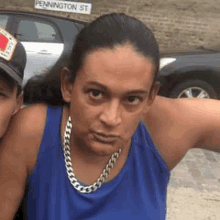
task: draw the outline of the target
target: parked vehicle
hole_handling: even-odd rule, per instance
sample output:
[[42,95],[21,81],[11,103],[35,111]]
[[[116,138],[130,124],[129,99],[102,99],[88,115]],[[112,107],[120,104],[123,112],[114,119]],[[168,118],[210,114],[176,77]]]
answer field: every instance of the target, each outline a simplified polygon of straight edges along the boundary
[[183,51],[167,53],[161,55],[160,70],[160,81],[162,85],[159,94],[163,96],[169,97],[186,98],[211,98],[216,99],[220,98],[220,46],[219,49],[211,49],[201,48],[197,50],[191,51]]
[[0,24],[8,30],[15,36],[19,39],[25,48],[27,55],[27,62],[25,70],[24,79],[24,85],[28,79],[34,75],[42,73],[55,64],[61,56],[65,54],[69,54],[74,43],[74,39],[79,31],[83,27],[85,23],[79,21],[56,17],[52,16],[26,12],[4,11],[0,11]]

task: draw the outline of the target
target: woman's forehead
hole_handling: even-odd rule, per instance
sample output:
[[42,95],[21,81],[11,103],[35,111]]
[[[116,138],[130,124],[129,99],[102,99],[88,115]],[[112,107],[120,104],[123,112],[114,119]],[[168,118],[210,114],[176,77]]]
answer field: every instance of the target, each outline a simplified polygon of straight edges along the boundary
[[151,58],[146,58],[143,53],[139,52],[136,47],[131,44],[119,45],[115,44],[112,48],[109,47],[96,49],[88,52],[87,56],[86,57],[87,59],[101,56],[106,55],[104,56],[114,54],[112,55],[116,56],[121,59],[129,57],[129,55],[134,56],[134,58],[139,57],[139,59],[146,60],[146,59],[150,61],[151,61]]
[[144,56],[139,54],[130,46],[125,46],[121,47],[118,47],[114,49],[102,49],[94,51],[88,54],[82,67],[81,71],[79,71],[79,76],[83,77],[85,81],[95,81],[101,84],[110,85],[122,84],[127,86],[133,87],[137,89],[141,87],[145,88],[152,84],[153,77],[154,73],[154,66],[153,62],[148,60]]
[[153,67],[153,62],[149,59],[133,50],[132,46],[128,45],[129,46],[123,46],[112,49],[100,49],[95,51],[88,54],[83,65],[85,68],[96,69],[101,68],[111,71],[109,70],[118,71],[126,71],[131,69],[139,71],[139,70],[144,69],[149,69],[152,65]]

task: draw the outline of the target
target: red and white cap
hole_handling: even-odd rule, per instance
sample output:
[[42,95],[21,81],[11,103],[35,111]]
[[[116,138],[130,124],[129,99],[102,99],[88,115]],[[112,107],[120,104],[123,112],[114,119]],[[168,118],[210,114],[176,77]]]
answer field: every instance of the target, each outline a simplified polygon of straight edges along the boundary
[[0,69],[7,73],[10,76],[20,85],[22,86],[22,84],[26,62],[26,54],[25,50],[23,46],[16,38],[3,28],[0,25]]

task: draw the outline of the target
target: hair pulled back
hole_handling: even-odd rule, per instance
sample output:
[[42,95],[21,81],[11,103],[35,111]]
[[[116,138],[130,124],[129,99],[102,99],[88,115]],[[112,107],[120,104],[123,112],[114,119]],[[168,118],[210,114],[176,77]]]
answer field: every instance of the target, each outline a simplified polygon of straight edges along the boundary
[[[67,66],[70,71],[70,79],[73,83],[78,71],[82,67],[84,59],[88,53],[100,49],[114,49],[115,47],[130,44],[136,52],[144,56],[154,63],[155,68],[154,77],[154,81],[158,79],[159,61],[159,49],[153,33],[140,21],[133,17],[131,17],[122,13],[113,13],[111,14],[103,15],[85,26],[78,34],[75,41],[70,58],[65,58],[68,62]],[[60,74],[62,65],[61,63],[64,59],[62,59],[58,65],[60,67],[53,68],[47,73],[43,79],[38,78],[33,85],[33,80],[29,80],[24,89],[25,95],[25,101],[32,102],[46,102],[52,105],[61,105],[65,103],[62,98],[60,87]],[[40,85],[37,81],[41,81]]]
[[154,62],[155,66],[155,73],[154,77],[156,80],[158,75],[159,59],[159,51],[157,43],[152,32],[140,21],[134,18],[121,13],[119,14],[114,13],[112,14],[104,15],[95,20],[86,26],[78,35],[72,51],[71,61],[69,65],[69,69],[74,78],[83,64],[83,60],[86,55],[90,52],[96,50],[105,48],[114,49],[113,47],[127,44],[131,44],[134,50],[144,56],[150,59]]

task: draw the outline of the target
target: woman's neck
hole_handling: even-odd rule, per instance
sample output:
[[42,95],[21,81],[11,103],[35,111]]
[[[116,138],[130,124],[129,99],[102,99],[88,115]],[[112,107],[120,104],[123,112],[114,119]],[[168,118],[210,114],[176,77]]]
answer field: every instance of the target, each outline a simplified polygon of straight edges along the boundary
[[[71,157],[74,173],[77,179],[82,182],[87,184],[91,184],[95,182],[103,171],[108,163],[112,155],[113,154],[107,155],[98,155],[94,152],[87,150],[90,148],[84,146],[80,143],[77,143],[76,139],[71,137],[70,147],[71,151]],[[111,170],[110,174],[107,180],[114,179],[121,170],[126,162],[127,157],[130,151],[130,143],[128,143],[121,149],[121,153],[118,158],[116,162]],[[61,129],[63,133],[65,130],[66,121],[67,121],[69,114],[68,109],[64,109],[63,112]]]

